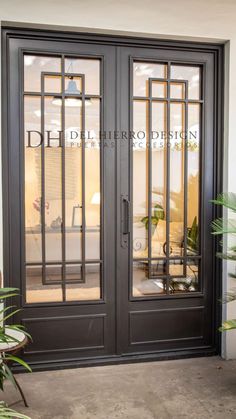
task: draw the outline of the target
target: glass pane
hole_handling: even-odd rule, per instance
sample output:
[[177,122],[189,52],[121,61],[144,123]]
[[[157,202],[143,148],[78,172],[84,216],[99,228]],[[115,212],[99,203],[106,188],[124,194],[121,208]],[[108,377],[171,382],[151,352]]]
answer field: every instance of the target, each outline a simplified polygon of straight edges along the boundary
[[78,95],[82,93],[82,79],[81,77],[73,76],[68,76],[70,77],[65,77],[65,94],[69,96],[70,95]]
[[152,257],[165,256],[163,251],[166,240],[166,150],[164,138],[165,138],[166,131],[167,105],[163,102],[152,102],[152,130],[153,134],[152,145],[152,249],[151,247]]
[[133,264],[133,296],[138,297],[150,295],[157,295],[166,293],[165,288],[165,280],[161,278],[158,278],[158,275],[162,275],[165,269],[164,261],[152,262],[151,267],[151,272],[149,272],[148,265],[148,261],[135,261]]
[[157,81],[153,81],[152,84],[152,97],[161,98],[166,98],[167,94],[167,83],[165,82]]
[[82,236],[81,232],[82,226],[82,154],[81,140],[82,120],[82,107],[65,106],[65,135],[66,139],[65,160],[65,211],[66,221],[65,225],[66,243],[66,261],[79,261],[82,257]]
[[[56,57],[30,56],[26,55],[25,60],[25,90],[40,92],[41,86],[41,76],[44,72],[44,84],[46,95],[41,103],[41,97],[25,96],[25,113],[24,117],[25,133],[25,213],[27,302],[41,302],[95,299],[101,299],[100,280],[100,137],[100,121],[101,117],[100,100],[86,96],[85,101],[75,97],[82,93],[82,74],[85,79],[86,93],[100,94],[100,60],[78,59],[66,60],[68,73],[63,82],[63,76],[50,73],[61,72],[61,58]],[[61,96],[61,85],[65,86],[65,101]],[[93,264],[86,264],[87,260],[93,260]]]
[[96,59],[71,58],[65,58],[65,73],[71,73],[83,74],[85,78],[85,94],[95,94],[100,95],[100,60]]
[[50,75],[46,75],[44,78],[44,91],[47,93],[61,93],[61,90],[62,80],[60,76]]
[[38,133],[31,131],[41,131],[41,121],[39,116],[40,108],[40,98],[36,97],[25,97],[24,104],[25,146],[25,227],[26,239],[25,243],[26,263],[42,263],[42,249],[41,226],[41,151],[40,147],[35,147],[40,144],[41,138]]
[[60,284],[42,285],[43,276],[42,273],[42,264],[37,266],[30,266],[26,267],[26,301],[27,303],[62,302],[62,290]]
[[198,277],[198,260],[191,259],[187,261],[186,272],[186,277],[184,274],[184,267],[183,262],[179,261],[180,260],[171,261],[170,270],[172,277],[170,281],[170,293],[178,293],[195,292],[199,290]]
[[176,99],[184,99],[185,97],[185,87],[184,83],[176,83],[172,82],[171,84],[170,82],[170,97]]
[[[133,129],[135,136],[133,144],[133,295],[138,296],[161,293],[154,287],[162,288],[162,293],[167,291],[165,281],[169,278],[172,285],[169,292],[186,292],[198,290],[198,260],[183,261],[186,254],[192,258],[198,253],[199,241],[199,194],[200,186],[199,182],[200,146],[200,120],[201,104],[184,102],[186,98],[195,99],[200,99],[200,67],[183,65],[171,65],[171,72],[169,112],[169,120],[167,116],[167,104],[164,100],[167,96],[166,66],[156,67],[163,70],[163,74],[153,75],[152,63],[134,63],[134,96],[147,96],[151,93],[153,98],[150,103],[136,97],[133,101]],[[149,220],[151,224],[151,249],[148,253],[148,230]],[[166,218],[167,199],[169,203],[169,227]],[[150,78],[156,77],[164,80],[151,80],[153,90],[149,92]],[[169,193],[167,197],[167,171],[169,167]],[[151,221],[148,216],[148,205],[151,201]],[[167,241],[169,245],[169,254],[171,258],[167,261]],[[188,114],[188,127],[186,127],[186,110]],[[151,118],[149,118],[149,108],[151,102]],[[140,132],[144,132],[144,137],[140,140]],[[186,240],[188,249],[183,248]],[[151,157],[151,171],[148,165]],[[168,228],[169,232],[168,241],[166,234]],[[187,193],[187,202],[184,201]],[[169,155],[169,166],[167,165]],[[151,260],[147,260],[148,255]]]
[[61,72],[61,58],[55,57],[44,56],[30,55],[24,55],[24,91],[39,92],[41,91],[41,72]]
[[[133,110],[133,129],[136,135],[133,146],[133,257],[143,257],[147,256],[147,225],[146,218],[148,214],[147,187],[148,177],[147,169],[148,170],[147,162],[148,148],[146,147],[146,143],[148,111],[148,103],[145,101],[134,101]],[[138,140],[138,133],[143,133]]]
[[86,260],[96,259],[100,259],[100,144],[99,140],[100,122],[100,99],[92,99],[90,106],[86,106],[85,117],[86,132],[85,134],[86,138],[85,143],[85,178],[86,182],[85,195],[86,217]]
[[82,265],[80,264],[67,264],[66,267],[66,279],[67,283],[70,283],[83,282],[82,273]]
[[184,127],[184,105],[181,103],[172,103],[170,106],[170,131],[173,137],[174,138],[170,138],[170,168],[171,166],[170,175],[170,224],[169,228],[170,232],[170,252],[171,256],[176,255],[181,255],[182,251],[184,235],[184,143],[183,139]]
[[164,64],[153,63],[143,62],[134,62],[133,67],[133,92],[134,96],[149,96],[148,80],[151,78],[165,78],[166,76],[166,70],[167,66]]
[[200,68],[197,66],[188,66],[176,65],[172,65],[171,68],[171,79],[177,79],[184,80],[188,81],[188,98],[191,99],[200,99]]
[[45,166],[45,175],[44,179],[45,193],[45,246],[46,262],[53,261],[59,262],[62,257],[62,237],[61,233],[62,223],[62,149],[60,146],[60,136],[58,132],[61,128],[61,107],[53,104],[53,97],[45,97],[45,131],[49,131],[51,137],[47,136],[47,140],[44,144]]
[[87,300],[97,300],[101,298],[100,291],[100,264],[87,264],[85,268],[85,283],[72,283],[66,285],[66,301]]
[[200,104],[189,104],[188,109],[188,140],[187,144],[188,150],[188,196],[187,219],[188,234],[187,243],[187,254],[195,254],[199,252],[199,198],[200,182],[199,178],[200,150]]

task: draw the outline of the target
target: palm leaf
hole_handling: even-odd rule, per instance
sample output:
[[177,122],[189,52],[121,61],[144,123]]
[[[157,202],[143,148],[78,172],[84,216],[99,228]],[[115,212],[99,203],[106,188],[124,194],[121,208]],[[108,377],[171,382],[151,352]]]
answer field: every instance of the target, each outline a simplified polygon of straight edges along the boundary
[[236,261],[236,254],[230,253],[221,253],[217,252],[216,255],[218,257],[222,259],[227,260]]
[[217,199],[209,201],[217,205],[220,205],[232,210],[232,211],[236,212],[236,193],[231,192],[227,192],[227,193],[218,194]]
[[218,218],[212,222],[212,226],[213,230],[212,234],[216,235],[229,234],[236,234],[236,220],[231,220],[233,219],[227,220],[225,220],[221,218]]

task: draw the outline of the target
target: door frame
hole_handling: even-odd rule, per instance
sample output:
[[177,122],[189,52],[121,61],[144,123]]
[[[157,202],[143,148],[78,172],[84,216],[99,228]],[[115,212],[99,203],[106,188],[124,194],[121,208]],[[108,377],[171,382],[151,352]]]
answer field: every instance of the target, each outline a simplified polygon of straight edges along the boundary
[[[41,39],[51,41],[62,40],[66,42],[101,44],[106,45],[154,48],[187,51],[209,52],[214,56],[215,70],[214,101],[214,171],[213,175],[214,181],[214,196],[222,192],[223,180],[223,108],[224,86],[224,44],[185,41],[167,40],[142,37],[138,37],[111,35],[91,34],[65,31],[22,29],[6,26],[2,30],[2,181],[3,207],[3,260],[4,282],[6,286],[11,286],[11,262],[12,253],[10,240],[9,211],[9,153],[7,140],[9,129],[9,111],[8,107],[9,89],[8,81],[9,65],[7,56],[8,52],[8,43],[10,38]],[[217,329],[221,322],[221,306],[218,301],[222,293],[221,281],[222,273],[222,262],[214,256],[213,265],[214,289],[214,303],[212,308],[214,317],[214,329],[215,345],[208,349],[201,349],[197,348],[179,352],[175,351],[160,353],[128,355],[122,356],[118,355],[87,360],[69,360],[62,363],[54,362],[34,365],[34,370],[55,369],[65,367],[108,364],[126,362],[151,361],[161,359],[212,355],[220,353],[221,347],[220,335]],[[118,255],[120,243],[120,235],[116,234],[116,291],[118,287],[117,280],[119,273]],[[213,250],[213,256],[219,248],[219,240],[214,237]],[[116,128],[119,132],[119,117],[120,110],[116,108]],[[116,91],[116,100],[120,100],[119,80],[117,80]],[[214,207],[214,217],[221,216],[221,209]],[[120,200],[116,201],[116,214],[119,214]],[[116,60],[116,75],[122,76]],[[120,316],[118,303],[116,305],[116,318]],[[121,331],[122,324],[117,324],[116,332]],[[120,227],[120,220],[116,221],[117,232]],[[116,187],[119,180],[119,173],[117,169]],[[118,170],[118,154],[116,149],[116,162]],[[116,55],[120,53],[118,47]]]

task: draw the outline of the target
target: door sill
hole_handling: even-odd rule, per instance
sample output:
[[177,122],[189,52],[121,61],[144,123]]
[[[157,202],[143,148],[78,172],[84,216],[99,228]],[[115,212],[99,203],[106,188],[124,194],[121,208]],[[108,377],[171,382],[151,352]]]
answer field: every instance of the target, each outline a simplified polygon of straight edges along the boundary
[[[166,351],[151,353],[142,353],[134,354],[116,355],[106,356],[93,358],[65,360],[58,361],[42,361],[29,363],[31,367],[33,372],[66,369],[80,368],[89,367],[122,364],[159,361],[180,359],[212,356],[219,355],[219,351],[214,347],[206,346],[204,347],[184,350]],[[14,366],[14,373],[22,373],[26,371],[20,366]]]

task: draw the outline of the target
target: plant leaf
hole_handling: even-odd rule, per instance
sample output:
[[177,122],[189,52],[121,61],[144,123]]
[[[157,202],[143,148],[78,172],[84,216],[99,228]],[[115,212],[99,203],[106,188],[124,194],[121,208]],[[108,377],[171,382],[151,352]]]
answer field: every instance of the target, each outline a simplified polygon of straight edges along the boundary
[[21,311],[21,309],[17,309],[15,310],[6,316],[2,319],[0,319],[4,322],[8,319],[15,315],[16,314]]
[[217,205],[225,206],[225,207],[230,209],[235,212],[236,212],[236,193],[230,192],[224,192],[226,193],[222,193],[217,196],[217,199],[209,201]]
[[231,319],[233,320],[230,320],[223,322],[221,327],[219,329],[222,333],[222,331],[226,331],[236,329],[236,319]]
[[212,227],[213,231],[212,233],[213,235],[232,234],[236,234],[236,220],[231,219],[227,220],[225,220],[222,218],[218,218],[212,222]]
[[24,367],[30,372],[32,372],[32,370],[30,366],[23,360],[22,359],[17,357],[13,355],[6,355],[5,358],[6,360],[10,360],[16,362]]
[[7,418],[11,418],[26,419],[30,419],[29,417],[23,414],[19,413],[14,410],[9,408],[2,400],[0,403],[0,416],[2,419]]

